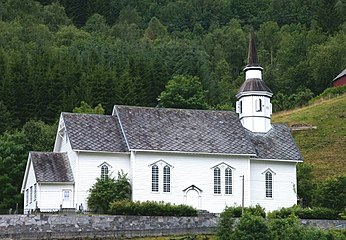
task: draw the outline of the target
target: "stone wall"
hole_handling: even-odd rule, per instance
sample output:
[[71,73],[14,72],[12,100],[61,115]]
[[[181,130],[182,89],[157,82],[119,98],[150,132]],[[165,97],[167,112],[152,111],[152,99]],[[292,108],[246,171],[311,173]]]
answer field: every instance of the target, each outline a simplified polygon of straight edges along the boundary
[[[79,239],[83,237],[96,238],[109,237],[107,238],[124,237],[161,236],[166,235],[199,234],[213,234],[217,225],[218,217],[210,214],[197,217],[171,217],[149,216],[120,216],[98,215],[46,215],[42,214],[40,215],[0,215],[0,239]],[[346,229],[346,220],[302,220],[302,224],[306,226],[312,226],[324,229],[334,228],[339,229]]]
[[120,237],[153,236],[191,234],[209,234],[214,232],[218,218],[212,215],[207,215],[196,217],[172,217],[150,216],[120,216],[98,215],[14,215],[0,215],[0,239],[8,238],[9,239],[69,239],[85,237],[93,238],[106,237]]
[[346,220],[327,220],[309,219],[302,219],[301,221],[304,226],[315,227],[317,227],[323,229],[329,229],[333,228],[338,229],[346,229]]

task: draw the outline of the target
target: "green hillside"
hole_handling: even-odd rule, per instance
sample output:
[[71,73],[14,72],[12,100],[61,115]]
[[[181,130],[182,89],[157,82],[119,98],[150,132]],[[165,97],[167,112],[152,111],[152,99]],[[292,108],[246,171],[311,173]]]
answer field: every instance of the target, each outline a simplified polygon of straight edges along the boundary
[[346,173],[346,94],[329,100],[321,101],[317,103],[298,109],[276,113],[273,117],[273,121],[277,123],[285,123],[291,126],[316,126],[316,129],[293,131],[294,138],[302,153],[305,162],[314,165],[314,173],[317,178],[326,178],[332,176],[338,176]]

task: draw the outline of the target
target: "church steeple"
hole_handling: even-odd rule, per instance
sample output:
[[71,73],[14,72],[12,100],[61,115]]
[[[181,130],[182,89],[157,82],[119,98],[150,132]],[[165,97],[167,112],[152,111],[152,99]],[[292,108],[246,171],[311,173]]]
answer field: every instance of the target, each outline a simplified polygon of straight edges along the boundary
[[248,66],[258,66],[257,55],[255,39],[254,32],[252,28],[249,37],[248,57]]
[[268,132],[271,128],[271,122],[272,106],[270,100],[272,96],[272,92],[266,84],[262,79],[262,74],[263,68],[258,64],[256,47],[255,36],[252,29],[249,35],[248,63],[244,69],[245,73],[245,81],[239,90],[236,96],[238,100],[237,103],[237,112],[239,116],[241,122],[244,127],[253,132]]
[[246,79],[255,78],[263,79],[262,78],[262,74],[263,68],[258,64],[256,47],[255,36],[253,29],[252,29],[249,35],[248,57],[248,63],[246,67],[244,68]]

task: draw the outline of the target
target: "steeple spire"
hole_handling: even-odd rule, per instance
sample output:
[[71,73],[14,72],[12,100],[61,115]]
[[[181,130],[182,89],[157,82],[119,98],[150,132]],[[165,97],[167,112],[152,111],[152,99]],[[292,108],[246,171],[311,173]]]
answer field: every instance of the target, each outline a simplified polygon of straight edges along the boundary
[[253,28],[252,28],[249,35],[249,39],[248,56],[248,66],[258,66],[257,56],[256,45],[254,32]]

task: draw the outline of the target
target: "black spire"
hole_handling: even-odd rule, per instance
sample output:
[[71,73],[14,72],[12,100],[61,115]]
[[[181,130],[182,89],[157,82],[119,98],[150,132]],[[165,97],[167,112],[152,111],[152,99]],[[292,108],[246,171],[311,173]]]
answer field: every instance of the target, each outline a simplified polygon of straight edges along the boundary
[[254,31],[252,28],[249,35],[249,40],[248,57],[248,66],[257,66],[259,65],[257,61],[257,56],[256,45]]

